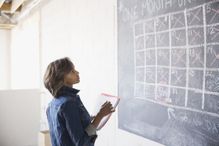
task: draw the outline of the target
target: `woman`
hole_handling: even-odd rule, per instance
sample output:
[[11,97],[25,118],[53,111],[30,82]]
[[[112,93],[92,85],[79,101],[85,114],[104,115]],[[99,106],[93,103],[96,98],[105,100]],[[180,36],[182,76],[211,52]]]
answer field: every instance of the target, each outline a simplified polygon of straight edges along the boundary
[[46,112],[49,125],[52,146],[94,146],[95,141],[97,137],[96,130],[97,127],[103,117],[115,111],[112,106],[111,102],[107,102],[102,105],[100,110],[96,116],[92,118],[84,106],[78,94],[79,90],[73,88],[73,85],[80,82],[79,73],[76,69],[74,65],[68,57],[66,57],[54,61],[49,64],[46,70],[44,77],[44,85],[54,97],[52,101],[50,102]]

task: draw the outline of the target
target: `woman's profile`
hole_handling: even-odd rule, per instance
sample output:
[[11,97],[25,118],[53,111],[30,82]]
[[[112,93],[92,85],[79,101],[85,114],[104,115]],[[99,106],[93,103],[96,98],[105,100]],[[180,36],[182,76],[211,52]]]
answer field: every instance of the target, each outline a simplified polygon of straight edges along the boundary
[[111,102],[105,102],[101,107],[99,111],[95,117],[91,117],[82,102],[79,95],[78,96],[79,90],[74,88],[73,89],[73,85],[80,82],[79,73],[75,68],[75,67],[71,60],[67,57],[58,59],[50,63],[47,67],[46,71],[44,75],[44,85],[49,91],[52,95],[54,97],[50,103],[46,111],[49,127],[52,146],[94,146],[95,141],[97,137],[96,129],[102,118],[107,115],[115,111],[112,106]]

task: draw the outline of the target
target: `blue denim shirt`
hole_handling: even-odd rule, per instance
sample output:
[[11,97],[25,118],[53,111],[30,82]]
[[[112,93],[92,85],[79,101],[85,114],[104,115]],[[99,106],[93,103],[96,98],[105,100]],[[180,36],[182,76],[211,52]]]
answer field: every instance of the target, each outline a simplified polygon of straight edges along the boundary
[[55,98],[50,102],[46,112],[49,125],[50,134],[52,146],[94,146],[95,141],[97,137],[96,132],[94,133],[96,134],[90,134],[86,130],[88,129],[86,129],[91,123],[91,118],[88,112],[84,106],[81,100],[79,95],[76,94],[80,91],[78,90],[70,87],[64,86],[59,90],[58,98]]

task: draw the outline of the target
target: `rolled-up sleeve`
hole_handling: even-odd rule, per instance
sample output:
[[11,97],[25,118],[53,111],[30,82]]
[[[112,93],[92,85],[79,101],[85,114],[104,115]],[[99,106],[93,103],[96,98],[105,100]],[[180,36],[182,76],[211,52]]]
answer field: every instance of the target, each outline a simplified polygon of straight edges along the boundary
[[96,132],[96,128],[91,124],[89,125],[88,126],[85,130],[89,136],[96,135],[97,135]]
[[62,107],[61,111],[61,115],[63,116],[66,126],[68,132],[71,139],[75,144],[77,146],[88,146],[93,143],[94,143],[97,137],[95,128],[94,128],[91,123],[86,129],[83,128],[80,117],[80,113],[78,107],[75,102],[71,101],[67,101]]

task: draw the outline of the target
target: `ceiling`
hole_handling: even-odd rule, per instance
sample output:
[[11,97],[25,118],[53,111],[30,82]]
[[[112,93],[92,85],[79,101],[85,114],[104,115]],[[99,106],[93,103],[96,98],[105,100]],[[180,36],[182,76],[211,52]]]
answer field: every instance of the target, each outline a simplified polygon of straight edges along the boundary
[[21,20],[30,14],[33,10],[38,8],[42,2],[46,0],[0,0],[0,29],[10,29],[17,25]]

